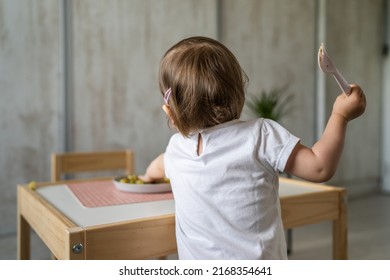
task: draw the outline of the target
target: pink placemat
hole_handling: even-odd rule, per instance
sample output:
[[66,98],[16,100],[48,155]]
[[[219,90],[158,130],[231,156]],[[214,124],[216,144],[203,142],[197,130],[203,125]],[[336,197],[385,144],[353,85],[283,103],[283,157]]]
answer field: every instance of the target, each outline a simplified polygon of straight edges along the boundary
[[160,193],[134,193],[119,191],[115,186],[111,180],[105,180],[103,181],[93,181],[73,183],[67,184],[70,189],[73,193],[84,206],[89,208],[123,204],[146,202],[162,200],[169,200],[174,198],[172,192]]

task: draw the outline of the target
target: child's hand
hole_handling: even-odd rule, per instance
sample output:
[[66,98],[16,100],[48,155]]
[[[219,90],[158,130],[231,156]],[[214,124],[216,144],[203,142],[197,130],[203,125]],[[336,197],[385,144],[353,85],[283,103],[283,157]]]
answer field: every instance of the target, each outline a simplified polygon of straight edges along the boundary
[[164,153],[162,153],[150,163],[144,175],[137,176],[146,183],[149,183],[157,181],[165,178],[164,159]]
[[333,106],[333,110],[332,114],[337,114],[343,117],[346,121],[350,121],[358,117],[364,113],[366,105],[366,99],[364,94],[361,88],[357,85],[351,85],[351,94],[348,96],[344,93],[338,96]]
[[154,179],[149,176],[145,174],[146,175],[139,175],[138,178],[142,180],[142,181],[146,183],[150,183],[154,181]]

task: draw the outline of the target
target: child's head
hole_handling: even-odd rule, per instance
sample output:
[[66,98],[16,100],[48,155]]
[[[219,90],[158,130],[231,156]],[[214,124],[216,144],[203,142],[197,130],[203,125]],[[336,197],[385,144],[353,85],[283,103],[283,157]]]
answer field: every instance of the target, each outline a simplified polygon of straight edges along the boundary
[[202,37],[192,37],[182,40],[176,44],[167,51],[162,59],[160,66],[160,79],[159,81],[160,89],[163,95],[170,89],[167,102],[168,113],[175,126],[184,136],[188,136],[192,132],[217,125],[240,117],[245,101],[245,89],[247,78],[234,55],[221,43],[213,39]]

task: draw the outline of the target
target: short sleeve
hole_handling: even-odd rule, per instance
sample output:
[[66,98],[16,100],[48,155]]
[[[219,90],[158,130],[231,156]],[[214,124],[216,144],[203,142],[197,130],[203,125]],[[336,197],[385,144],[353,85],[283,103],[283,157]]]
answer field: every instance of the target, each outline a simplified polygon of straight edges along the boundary
[[164,156],[164,162],[165,176],[168,178],[170,178],[170,173],[172,168],[171,163],[172,163],[172,159],[171,159],[173,155],[172,143],[176,141],[175,138],[177,138],[177,135],[175,134],[173,135],[172,135],[166,148]]
[[293,135],[286,129],[276,122],[268,119],[264,119],[261,127],[260,136],[260,143],[259,156],[263,163],[265,163],[270,166],[273,170],[277,170],[283,172],[285,168],[287,162],[293,150],[300,139]]

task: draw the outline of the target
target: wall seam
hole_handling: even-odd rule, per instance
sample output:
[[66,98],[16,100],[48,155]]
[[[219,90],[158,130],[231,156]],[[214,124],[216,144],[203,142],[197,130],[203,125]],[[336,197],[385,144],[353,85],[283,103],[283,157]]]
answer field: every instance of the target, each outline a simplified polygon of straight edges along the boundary
[[72,54],[73,35],[72,0],[61,0],[60,13],[61,18],[60,27],[60,46],[61,54],[60,52],[61,82],[61,93],[60,112],[62,112],[62,122],[60,125],[60,134],[61,148],[62,152],[73,151],[73,135],[72,131],[73,115],[73,52]]

